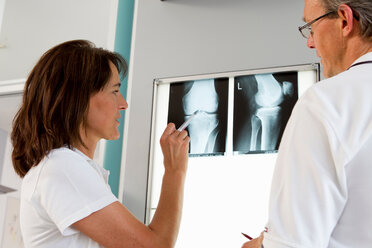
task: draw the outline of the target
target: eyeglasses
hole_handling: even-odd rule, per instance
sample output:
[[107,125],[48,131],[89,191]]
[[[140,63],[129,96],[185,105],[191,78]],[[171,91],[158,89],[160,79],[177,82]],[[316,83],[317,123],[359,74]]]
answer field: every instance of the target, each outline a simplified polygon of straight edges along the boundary
[[326,17],[331,14],[336,13],[336,11],[331,11],[309,22],[302,26],[298,27],[299,30],[303,37],[307,39],[311,36],[311,25],[317,21],[325,17]]

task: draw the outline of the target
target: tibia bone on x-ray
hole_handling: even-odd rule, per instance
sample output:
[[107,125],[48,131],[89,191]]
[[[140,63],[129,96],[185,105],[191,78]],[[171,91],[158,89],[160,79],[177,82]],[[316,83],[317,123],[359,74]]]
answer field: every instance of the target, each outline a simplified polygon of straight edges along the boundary
[[182,98],[184,112],[186,121],[195,111],[199,110],[199,112],[189,124],[188,128],[190,139],[190,153],[195,154],[212,153],[216,142],[216,138],[218,134],[218,126],[219,122],[217,117],[218,103],[218,96],[215,89],[213,79],[209,79],[205,80],[199,80],[194,83],[188,93]]
[[[281,107],[279,106],[284,100],[284,92],[288,94],[292,92],[290,84],[283,84],[283,86],[276,80],[272,74],[260,74],[255,76],[257,83],[258,91],[255,96],[255,101],[258,106],[253,116],[251,117],[252,131],[250,147],[251,150],[274,150],[280,133],[281,113]],[[257,140],[260,128],[261,130],[261,139],[260,141],[261,147],[257,147]]]

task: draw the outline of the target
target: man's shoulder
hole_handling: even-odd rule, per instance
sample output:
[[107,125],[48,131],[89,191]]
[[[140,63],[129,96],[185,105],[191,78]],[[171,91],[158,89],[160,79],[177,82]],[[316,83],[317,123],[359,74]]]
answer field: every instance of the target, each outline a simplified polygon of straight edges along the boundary
[[293,112],[295,113],[302,112],[307,112],[317,116],[320,120],[335,124],[341,122],[345,122],[350,116],[348,113],[355,109],[355,104],[352,99],[358,98],[357,93],[360,89],[356,90],[357,86],[353,85],[356,79],[347,71],[346,71],[333,77],[322,80],[311,87],[300,97]]
[[315,89],[324,90],[331,89],[334,87],[338,87],[338,89],[341,85],[345,86],[344,84],[349,85],[347,84],[351,83],[350,79],[354,77],[356,75],[353,75],[352,71],[346,70],[332,77],[324,79],[315,84],[314,87]]
[[[337,133],[339,139],[344,143],[348,142],[350,147],[354,147],[354,144],[362,140],[361,134],[365,135],[371,133],[366,128],[372,119],[372,114],[371,110],[372,102],[371,94],[372,90],[372,74],[367,72],[368,67],[362,68],[355,67],[341,73],[333,77],[321,81],[313,86],[300,98],[296,112],[306,112],[318,117],[318,121],[325,122]],[[352,131],[359,131],[359,133],[352,133]],[[349,138],[352,136],[357,138]]]
[[322,80],[310,87],[308,91],[303,95],[304,101],[311,99],[313,104],[342,104],[350,98],[355,99],[360,91],[372,90],[372,84],[366,83],[367,82],[372,82],[372,74],[366,75],[355,70],[347,70],[332,77]]

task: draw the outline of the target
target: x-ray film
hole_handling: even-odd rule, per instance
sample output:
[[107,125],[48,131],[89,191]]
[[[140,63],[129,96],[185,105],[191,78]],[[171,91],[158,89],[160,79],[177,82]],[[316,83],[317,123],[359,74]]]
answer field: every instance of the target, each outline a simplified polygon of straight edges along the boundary
[[227,118],[228,78],[222,78],[188,81],[170,85],[168,118],[168,122],[173,122],[178,127],[196,112],[196,113],[186,129],[190,138],[190,147],[189,154],[192,156],[224,155],[226,148]]
[[297,71],[288,72],[259,74],[235,77],[234,82],[234,102],[233,135],[233,149],[234,153],[268,153],[277,151],[283,132],[292,110],[298,98],[298,75]]

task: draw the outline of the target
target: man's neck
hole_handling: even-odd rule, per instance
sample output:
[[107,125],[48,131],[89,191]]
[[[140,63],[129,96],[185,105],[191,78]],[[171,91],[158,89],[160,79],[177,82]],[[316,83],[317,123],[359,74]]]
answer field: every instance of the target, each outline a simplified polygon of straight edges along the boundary
[[345,70],[351,66],[357,59],[370,52],[372,52],[372,43],[369,41],[364,40],[359,37],[355,37],[353,41],[352,39],[347,46],[346,49],[344,60],[344,64]]

